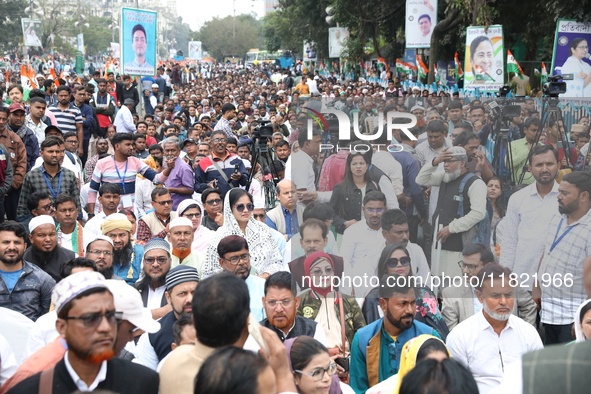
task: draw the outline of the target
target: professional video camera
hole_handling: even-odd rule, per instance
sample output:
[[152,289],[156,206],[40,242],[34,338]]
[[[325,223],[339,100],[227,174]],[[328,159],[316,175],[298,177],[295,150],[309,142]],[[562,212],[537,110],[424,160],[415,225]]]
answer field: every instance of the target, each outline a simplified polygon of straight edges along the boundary
[[548,81],[543,86],[543,93],[548,96],[553,97],[557,97],[561,94],[566,93],[567,89],[567,84],[563,80],[572,80],[573,78],[572,74],[566,74],[564,75],[560,75],[548,76]]
[[254,122],[258,123],[254,129],[252,135],[253,139],[262,141],[264,140],[272,138],[273,132],[273,126],[269,125],[270,121],[260,118]]

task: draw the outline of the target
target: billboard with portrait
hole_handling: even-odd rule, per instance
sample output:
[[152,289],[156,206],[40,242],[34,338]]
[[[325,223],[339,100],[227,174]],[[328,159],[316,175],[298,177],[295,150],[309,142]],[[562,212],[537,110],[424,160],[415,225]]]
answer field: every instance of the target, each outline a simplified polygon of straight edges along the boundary
[[464,88],[469,89],[473,89],[478,88],[482,91],[498,91],[504,84],[504,58],[503,33],[501,25],[490,25],[487,30],[485,27],[468,27],[466,35],[466,51],[464,77]]
[[348,28],[338,27],[329,28],[329,58],[338,58],[345,54],[343,52],[346,48],[346,41],[349,37],[349,33]]
[[30,19],[26,18],[22,18],[21,21],[24,40],[24,46],[42,46],[41,37],[42,29],[40,20]]
[[194,60],[201,60],[203,57],[202,46],[202,42],[200,41],[189,41],[188,46],[188,58]]
[[405,34],[406,48],[426,48],[430,47],[430,42],[433,29],[437,23],[437,0],[406,0],[406,7]]
[[306,39],[303,43],[303,54],[302,52],[303,61],[317,61],[317,46],[315,42],[311,41],[306,41]]
[[589,55],[589,45],[591,42],[591,22],[578,22],[571,20],[558,20],[555,37],[554,50],[552,64],[552,75],[562,75],[567,85],[567,92],[560,97],[591,97],[591,55]]
[[121,13],[121,50],[123,69],[124,74],[143,76],[151,76],[155,75],[156,63],[157,41],[157,12],[151,11],[127,8],[122,8]]

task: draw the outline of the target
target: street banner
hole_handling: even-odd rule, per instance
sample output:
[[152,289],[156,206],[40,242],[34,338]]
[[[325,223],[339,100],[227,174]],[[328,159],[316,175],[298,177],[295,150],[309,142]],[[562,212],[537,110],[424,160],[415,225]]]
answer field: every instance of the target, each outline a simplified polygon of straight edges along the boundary
[[189,41],[188,46],[188,58],[194,60],[201,60],[203,57],[202,46],[202,42],[200,41]]
[[151,11],[127,8],[122,8],[121,15],[121,44],[123,71],[124,74],[143,76],[151,76],[155,75],[157,40],[157,12]]
[[591,83],[587,82],[591,73],[591,57],[589,54],[589,45],[591,42],[591,22],[584,22],[580,23],[573,20],[558,19],[555,37],[554,50],[551,69],[553,75],[562,75],[567,85],[567,92],[560,97],[567,97],[571,98],[580,97],[591,97]]
[[85,52],[84,37],[83,33],[79,33],[77,36],[77,50],[81,52],[84,56]]
[[42,29],[40,20],[31,19],[25,18],[21,18],[22,30],[23,31],[24,43],[25,46],[42,46],[41,37]]
[[349,33],[348,28],[340,27],[333,27],[329,29],[329,58],[338,58],[347,53],[343,53],[346,47],[346,41],[349,37]]
[[457,82],[457,73],[455,61],[441,61],[437,63],[437,69],[440,75],[442,85],[450,87],[455,85]]
[[303,45],[303,54],[302,52],[303,61],[317,61],[317,47],[316,43],[312,41],[308,41],[304,40]]
[[465,82],[464,89],[474,89],[478,88],[481,91],[498,91],[504,84],[504,60],[503,33],[501,25],[493,25],[488,27],[488,31],[485,27],[468,27],[466,35],[466,51],[464,76]]
[[437,0],[406,0],[405,34],[406,48],[429,48],[433,29],[437,23]]
[[120,45],[121,44],[112,42],[110,43],[111,51],[111,55],[113,59],[120,59],[121,55],[121,52]]

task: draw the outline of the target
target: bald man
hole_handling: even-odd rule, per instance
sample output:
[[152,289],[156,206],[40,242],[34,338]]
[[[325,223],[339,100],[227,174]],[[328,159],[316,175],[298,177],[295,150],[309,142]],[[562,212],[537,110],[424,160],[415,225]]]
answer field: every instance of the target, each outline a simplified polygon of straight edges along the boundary
[[297,212],[296,207],[296,186],[291,180],[282,180],[277,185],[277,193],[280,204],[267,213],[266,224],[270,227],[278,231],[286,237],[288,241],[293,235],[299,231],[299,224],[301,221],[301,213]]

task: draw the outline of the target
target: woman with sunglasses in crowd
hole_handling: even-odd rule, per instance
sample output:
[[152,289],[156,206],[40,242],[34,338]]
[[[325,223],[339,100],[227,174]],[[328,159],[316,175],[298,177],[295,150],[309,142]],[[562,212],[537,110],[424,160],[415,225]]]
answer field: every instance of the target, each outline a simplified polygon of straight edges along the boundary
[[240,188],[233,188],[226,194],[223,209],[224,220],[222,225],[215,233],[207,249],[205,261],[203,265],[203,275],[208,276],[221,271],[217,249],[218,244],[221,239],[229,235],[238,235],[243,237],[248,241],[251,265],[254,270],[253,274],[265,277],[280,270],[282,266],[282,257],[269,227],[262,223],[255,220],[253,216],[254,204],[252,195]]
[[[420,277],[416,277],[416,282],[412,280],[411,275],[412,269],[412,263],[407,250],[402,244],[389,244],[383,249],[378,263],[377,272],[378,278],[388,274],[398,274],[408,279],[408,283],[415,284],[416,304],[416,311],[415,320],[424,323],[436,330],[440,335],[444,341],[449,331],[439,309],[437,298],[433,292],[426,287],[421,286],[422,281]],[[368,324],[377,320],[382,317],[382,312],[379,306],[379,289],[375,288],[368,293],[363,304],[362,311],[366,321]]]

